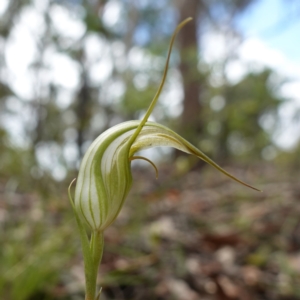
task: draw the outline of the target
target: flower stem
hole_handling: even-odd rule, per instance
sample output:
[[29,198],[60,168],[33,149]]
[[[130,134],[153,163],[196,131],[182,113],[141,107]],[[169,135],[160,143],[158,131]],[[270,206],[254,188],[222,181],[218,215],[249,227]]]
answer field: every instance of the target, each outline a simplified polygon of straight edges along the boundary
[[85,267],[86,289],[86,295],[85,300],[96,300],[97,288],[97,278],[99,265],[101,261],[102,258],[104,242],[103,237],[103,233],[100,231],[93,231],[92,233],[90,245],[90,251],[92,259],[92,265],[88,264],[85,263]]

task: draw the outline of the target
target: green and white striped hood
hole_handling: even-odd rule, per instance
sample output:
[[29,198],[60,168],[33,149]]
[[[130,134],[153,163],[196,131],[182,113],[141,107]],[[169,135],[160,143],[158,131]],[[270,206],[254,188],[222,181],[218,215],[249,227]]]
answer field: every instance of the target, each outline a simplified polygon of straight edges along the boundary
[[103,230],[113,222],[121,209],[131,187],[132,182],[131,167],[131,160],[136,152],[148,148],[162,146],[173,147],[184,152],[195,155],[213,166],[231,178],[245,185],[249,186],[228,173],[215,163],[202,152],[176,133],[165,126],[152,122],[148,122],[142,127],[141,131],[135,140],[131,143],[130,139],[140,125],[140,121],[129,121],[117,125],[104,132],[92,143],[85,155],[81,164],[75,192],[75,206],[80,215],[92,229],[99,230]]

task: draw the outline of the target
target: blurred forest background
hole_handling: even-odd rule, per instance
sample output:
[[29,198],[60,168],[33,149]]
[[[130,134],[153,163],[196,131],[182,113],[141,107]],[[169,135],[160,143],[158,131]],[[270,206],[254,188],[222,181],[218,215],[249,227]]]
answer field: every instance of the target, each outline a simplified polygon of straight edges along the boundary
[[[276,140],[283,128],[282,110],[291,100],[282,93],[281,88],[293,79],[269,67],[248,62],[239,77],[234,75],[244,37],[236,25],[239,17],[259,0],[132,0],[1,0],[0,35],[0,255],[0,298],[5,300],[64,299],[83,299],[84,279],[79,236],[66,193],[68,184],[76,176],[81,158],[92,141],[107,128],[126,120],[141,118],[155,93],[161,79],[170,37],[178,22],[189,16],[195,18],[179,34],[172,56],[166,85],[151,119],[173,128],[230,172],[265,192],[257,193],[229,180],[215,170],[191,157],[164,149],[147,152],[146,156],[154,160],[159,168],[159,179],[155,180],[154,171],[146,163],[133,164],[134,187],[118,219],[105,233],[106,243],[99,283],[103,288],[102,299],[178,299],[182,300],[253,299],[300,299],[300,206],[299,165],[300,145],[295,134],[292,147],[287,149]],[[300,11],[296,0],[282,0],[287,10]],[[299,112],[294,107],[291,126],[297,126]],[[222,55],[214,56],[220,46]]]

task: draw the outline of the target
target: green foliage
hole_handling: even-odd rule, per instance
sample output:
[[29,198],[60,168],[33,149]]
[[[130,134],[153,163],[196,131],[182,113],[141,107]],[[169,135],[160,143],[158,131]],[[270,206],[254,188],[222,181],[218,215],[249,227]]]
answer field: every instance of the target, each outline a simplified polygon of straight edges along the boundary
[[[31,299],[40,292],[45,295],[45,299],[58,299],[55,295],[55,288],[62,280],[71,258],[74,253],[74,246],[72,243],[72,226],[66,226],[69,222],[66,214],[63,213],[66,224],[54,226],[52,222],[53,213],[46,215],[41,205],[41,201],[37,201],[33,195],[27,196],[10,193],[6,195],[7,200],[12,200],[17,203],[8,206],[6,218],[0,231],[0,242],[1,246],[0,265],[0,295],[1,299],[12,300],[22,300]],[[52,207],[57,200],[52,199]]]
[[273,71],[268,69],[258,73],[251,73],[246,75],[244,79],[234,85],[226,84],[217,89],[213,88],[207,102],[206,113],[209,118],[205,117],[207,140],[214,140],[214,144],[207,149],[216,153],[216,155],[224,159],[235,157],[261,159],[261,154],[264,148],[273,144],[273,135],[278,128],[278,110],[284,99],[279,96],[277,92],[281,83],[274,87],[272,80],[276,75]]

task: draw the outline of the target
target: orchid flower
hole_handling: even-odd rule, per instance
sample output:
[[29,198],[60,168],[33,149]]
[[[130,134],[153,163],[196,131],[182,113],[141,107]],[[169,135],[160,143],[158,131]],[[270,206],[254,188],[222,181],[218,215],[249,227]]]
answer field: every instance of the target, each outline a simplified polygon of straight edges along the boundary
[[[146,158],[139,156],[135,156],[135,153],[143,149],[161,146],[173,147],[184,152],[194,155],[211,165],[232,179],[244,185],[256,190],[257,189],[247,184],[228,173],[198,149],[172,130],[162,125],[153,122],[149,122],[148,119],[155,106],[164,84],[166,78],[171,52],[175,37],[178,32],[192,18],[188,18],[178,25],[172,37],[162,80],[157,92],[148,109],[144,117],[141,121],[130,121],[119,124],[109,129],[100,135],[91,145],[85,154],[81,164],[77,181],[75,193],[75,201],[72,200],[69,187],[69,194],[76,218],[80,231],[84,255],[86,279],[86,300],[91,300],[98,299],[100,295],[95,298],[96,292],[96,283],[98,266],[101,259],[103,248],[103,232],[117,217],[130,190],[132,184],[131,161],[135,159],[142,159],[148,161],[155,169],[157,174],[157,169],[153,162]],[[84,223],[90,228],[92,233],[90,242],[85,230]]]

